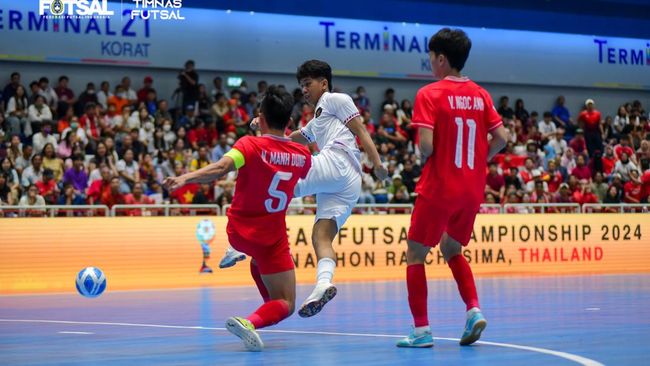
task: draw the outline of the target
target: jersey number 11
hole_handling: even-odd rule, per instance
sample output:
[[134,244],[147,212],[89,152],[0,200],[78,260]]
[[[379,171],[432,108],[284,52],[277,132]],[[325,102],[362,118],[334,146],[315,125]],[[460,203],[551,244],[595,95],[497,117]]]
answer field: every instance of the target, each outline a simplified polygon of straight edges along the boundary
[[455,122],[457,126],[457,134],[455,154],[455,164],[458,169],[462,168],[463,164],[463,134],[465,123],[467,124],[469,130],[467,152],[467,167],[472,170],[474,169],[475,151],[476,129],[476,122],[472,119],[468,119],[465,121],[460,117],[456,117]]

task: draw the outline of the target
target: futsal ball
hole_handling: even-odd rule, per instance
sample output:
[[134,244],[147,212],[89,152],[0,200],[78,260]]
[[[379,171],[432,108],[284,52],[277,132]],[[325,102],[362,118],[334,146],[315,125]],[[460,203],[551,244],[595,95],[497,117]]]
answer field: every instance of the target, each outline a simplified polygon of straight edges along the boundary
[[199,222],[196,229],[196,236],[199,242],[208,244],[214,239],[215,235],[216,229],[212,221],[208,219],[204,219]]
[[93,298],[102,294],[106,287],[106,278],[103,272],[99,268],[91,267],[87,267],[79,272],[76,279],[76,289],[83,297]]

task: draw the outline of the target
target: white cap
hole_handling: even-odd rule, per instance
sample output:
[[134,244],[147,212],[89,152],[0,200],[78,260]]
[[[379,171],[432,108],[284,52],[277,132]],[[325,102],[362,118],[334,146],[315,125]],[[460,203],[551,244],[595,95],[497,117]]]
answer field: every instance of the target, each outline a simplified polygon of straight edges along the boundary
[[587,99],[585,102],[585,106],[588,106],[590,104],[595,104],[594,100],[592,99]]

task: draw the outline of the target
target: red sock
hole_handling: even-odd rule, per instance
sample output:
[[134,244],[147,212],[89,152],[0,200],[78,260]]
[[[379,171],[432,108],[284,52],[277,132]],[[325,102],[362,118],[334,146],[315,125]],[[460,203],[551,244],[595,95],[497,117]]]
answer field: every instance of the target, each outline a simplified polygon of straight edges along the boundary
[[414,323],[415,327],[428,326],[427,298],[428,294],[425,269],[424,264],[415,264],[407,266],[407,285],[409,306],[414,319]]
[[272,325],[273,325],[288,317],[289,313],[289,304],[284,300],[271,300],[261,306],[252,314],[246,318],[258,329]]
[[269,295],[268,290],[262,280],[261,275],[257,266],[252,260],[250,263],[250,270],[251,274],[262,297],[265,303],[269,301],[270,300],[270,296]]
[[479,303],[475,283],[471,269],[465,258],[459,254],[449,260],[448,264],[456,281],[461,296],[466,305],[467,311],[474,307],[479,307]]

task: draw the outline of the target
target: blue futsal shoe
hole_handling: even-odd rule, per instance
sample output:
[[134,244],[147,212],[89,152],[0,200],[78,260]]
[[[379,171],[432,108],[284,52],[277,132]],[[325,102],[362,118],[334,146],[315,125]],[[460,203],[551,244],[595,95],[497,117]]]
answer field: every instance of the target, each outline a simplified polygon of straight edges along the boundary
[[465,329],[459,343],[464,346],[472,344],[477,341],[478,341],[481,335],[482,331],[486,328],[487,324],[486,320],[478,308],[472,308],[468,313],[468,318],[465,327]]
[[220,262],[219,268],[226,268],[234,266],[237,262],[242,261],[246,259],[246,255],[243,253],[236,250],[229,246],[226,251],[226,252]]
[[414,348],[428,348],[433,347],[433,338],[431,332],[427,331],[422,334],[418,335],[415,334],[415,329],[413,329],[409,336],[399,340],[396,344],[397,347]]

